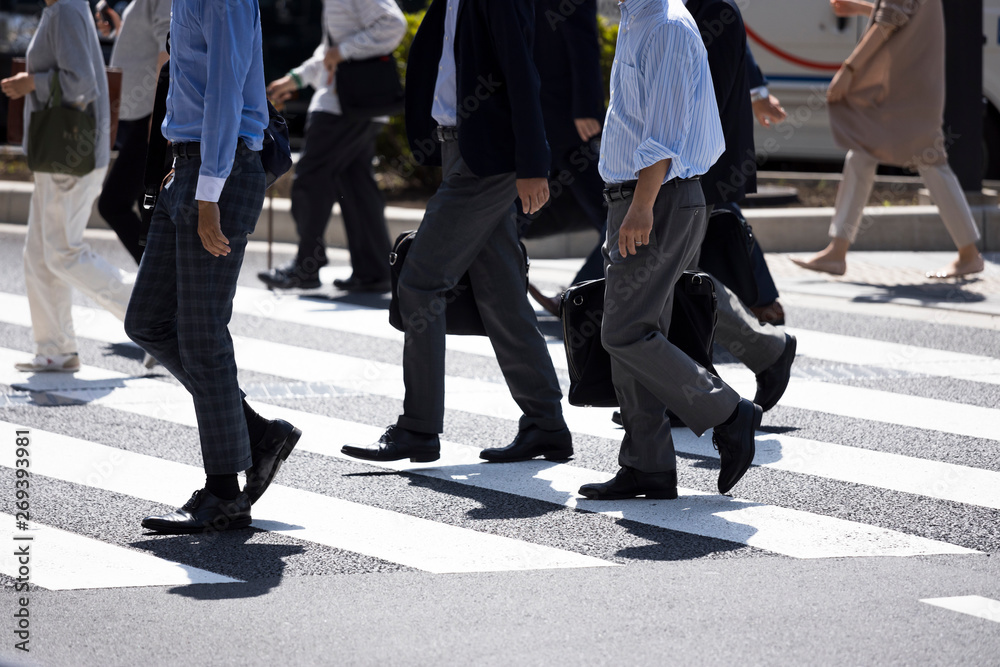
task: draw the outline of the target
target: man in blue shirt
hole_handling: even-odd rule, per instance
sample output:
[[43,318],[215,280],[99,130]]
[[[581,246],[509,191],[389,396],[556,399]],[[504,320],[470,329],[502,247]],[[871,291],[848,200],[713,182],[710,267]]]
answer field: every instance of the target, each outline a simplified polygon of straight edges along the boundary
[[[243,528],[251,523],[250,506],[264,491],[302,434],[286,421],[263,419],[247,404],[240,389],[228,324],[247,239],[258,220],[264,199],[265,175],[259,156],[268,119],[262,58],[259,8],[256,0],[175,0],[172,5],[170,83],[162,134],[172,143],[174,169],[166,179],[153,216],[145,250],[125,320],[126,333],[174,375],[193,396],[207,481],[182,508],[165,515],[144,518],[142,527],[162,533],[186,533]],[[247,485],[241,493],[237,473],[247,470]]]
[[704,196],[698,179],[723,153],[725,146],[706,50],[694,21],[681,0],[627,0],[620,4],[622,15],[612,72],[611,98],[606,117],[599,168],[606,183],[605,197],[609,204],[605,262],[607,279],[601,339],[609,354],[625,432],[619,456],[620,470],[609,482],[583,485],[579,492],[590,499],[677,498],[676,461],[666,409],[675,413],[698,435],[714,426],[713,439],[720,453],[719,493],[727,493],[746,472],[754,456],[754,432],[761,420],[761,410],[674,346],[667,338],[675,283],[697,255],[707,222]]

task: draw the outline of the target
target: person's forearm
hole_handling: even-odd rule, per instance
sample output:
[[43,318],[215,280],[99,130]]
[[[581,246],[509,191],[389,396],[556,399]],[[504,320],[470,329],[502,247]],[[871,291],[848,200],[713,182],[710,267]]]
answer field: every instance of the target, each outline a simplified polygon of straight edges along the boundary
[[671,159],[665,159],[640,170],[638,174],[638,181],[633,194],[633,206],[638,206],[642,208],[652,208],[661,187],[671,164]]

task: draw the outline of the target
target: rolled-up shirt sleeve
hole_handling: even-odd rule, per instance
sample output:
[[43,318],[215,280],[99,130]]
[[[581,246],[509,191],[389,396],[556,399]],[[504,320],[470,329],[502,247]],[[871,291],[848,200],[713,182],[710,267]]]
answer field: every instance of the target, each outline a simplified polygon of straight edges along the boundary
[[398,46],[406,32],[406,21],[395,0],[354,0],[354,6],[363,28],[340,41],[338,45],[342,58],[349,60],[363,59],[390,53]]
[[[85,24],[75,12],[61,12],[55,15],[56,22],[47,33],[54,36],[52,46],[55,53],[63,100],[64,104],[73,104],[81,108],[96,100],[99,93],[97,75],[89,58],[80,56],[91,52],[87,41],[90,37],[88,30],[93,30],[93,26]],[[36,96],[41,103],[47,102],[52,93],[52,77],[56,71],[34,72]]]
[[291,71],[301,79],[304,85],[310,85],[318,90],[326,86],[327,84],[328,73],[324,65],[324,58],[327,47],[325,39],[316,49],[311,57],[295,68]]
[[682,152],[683,144],[690,130],[693,92],[698,89],[697,83],[680,75],[697,69],[688,66],[680,67],[677,59],[688,59],[692,63],[697,55],[691,48],[690,39],[686,32],[671,25],[664,25],[653,31],[643,49],[637,72],[639,89],[645,92],[643,125],[640,143],[634,154],[635,173],[660,161],[677,158]]
[[[232,168],[239,136],[244,98],[243,87],[252,63],[253,49],[245,40],[254,33],[255,27],[250,12],[229,12],[225,2],[205,2],[204,7],[202,28],[206,42],[212,46],[207,53],[207,82],[204,101],[204,117],[201,141],[201,163],[196,193],[196,200],[217,202]],[[217,48],[224,43],[227,48]]]

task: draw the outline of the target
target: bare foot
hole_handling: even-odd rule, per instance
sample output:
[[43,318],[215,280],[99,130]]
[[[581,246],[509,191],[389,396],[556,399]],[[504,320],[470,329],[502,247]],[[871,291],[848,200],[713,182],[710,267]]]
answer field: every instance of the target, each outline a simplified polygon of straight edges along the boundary
[[830,259],[824,256],[824,253],[820,253],[807,260],[791,257],[792,262],[801,267],[810,270],[840,276],[844,275],[846,271],[846,260]]
[[977,273],[984,271],[985,265],[982,255],[977,254],[977,256],[969,260],[957,259],[948,265],[938,270],[926,273],[927,278],[940,279],[944,279],[955,278]]

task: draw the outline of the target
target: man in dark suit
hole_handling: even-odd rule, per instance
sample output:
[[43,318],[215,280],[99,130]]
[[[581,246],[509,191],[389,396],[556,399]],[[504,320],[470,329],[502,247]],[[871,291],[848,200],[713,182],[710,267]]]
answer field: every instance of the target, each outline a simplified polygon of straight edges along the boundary
[[412,44],[407,69],[406,125],[412,151],[417,162],[443,166],[443,183],[429,202],[399,278],[398,298],[405,331],[403,367],[405,390],[403,413],[373,446],[344,446],[343,453],[360,459],[430,461],[439,459],[444,410],[446,292],[468,271],[478,308],[512,396],[522,411],[518,434],[509,446],[484,450],[481,457],[493,461],[513,461],[542,456],[555,461],[572,456],[571,436],[561,413],[561,393],[554,369],[525,292],[525,270],[516,232],[514,200],[519,196],[526,214],[536,212],[548,199],[549,154],[539,102],[539,79],[530,55],[534,22],[530,0],[434,0]]
[[[753,113],[748,81],[746,34],[740,11],[732,0],[687,0],[685,5],[695,20],[705,45],[726,145],[724,153],[701,179],[708,217],[715,206],[736,207],[748,192],[756,192],[756,158],[753,137]],[[757,391],[754,402],[766,412],[777,403],[787,386],[796,348],[795,338],[759,321],[731,290],[715,279],[719,302],[716,340],[757,375]]]
[[[536,0],[534,61],[540,77],[542,110],[546,134],[552,153],[552,167],[550,179],[551,200],[532,224],[532,228],[553,227],[559,230],[573,228],[570,220],[574,217],[600,231],[600,240],[574,279],[573,283],[604,277],[602,250],[606,222],[606,211],[602,194],[604,185],[597,167],[599,157],[601,124],[604,114],[604,89],[600,66],[600,43],[597,28],[597,0],[578,0],[569,11],[565,11],[562,0]],[[533,297],[549,312],[558,316],[560,300],[542,294],[529,285]],[[529,228],[525,233],[530,237],[535,229]],[[531,221],[521,220],[526,226]]]

